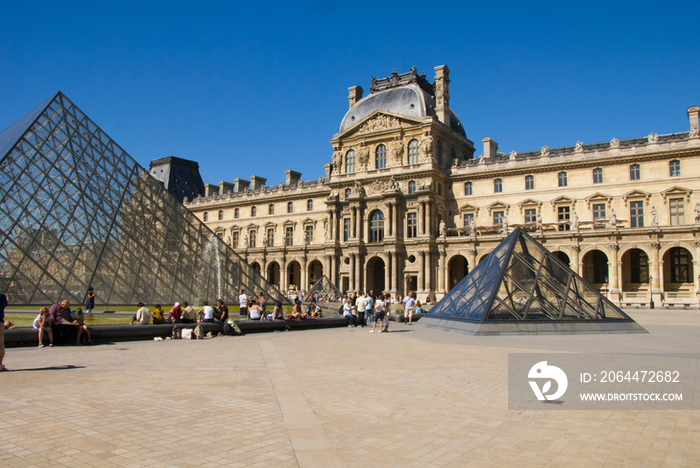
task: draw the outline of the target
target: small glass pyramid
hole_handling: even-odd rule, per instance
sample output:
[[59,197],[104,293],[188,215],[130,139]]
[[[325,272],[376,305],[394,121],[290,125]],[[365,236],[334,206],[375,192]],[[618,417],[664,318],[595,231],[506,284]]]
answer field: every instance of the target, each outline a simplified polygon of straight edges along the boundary
[[309,302],[312,294],[319,296],[319,303],[337,303],[341,301],[343,296],[339,289],[334,285],[326,275],[323,275],[314,285],[305,296],[303,300],[304,303]]
[[[456,328],[466,332],[476,332],[481,328],[477,326],[455,326],[455,321],[486,325],[480,332],[499,334],[503,331],[569,332],[612,331],[645,331],[627,315],[520,228],[516,228],[495,250],[428,312],[419,322],[424,325],[440,328]],[[541,327],[503,327],[499,333],[498,324],[545,324]],[[635,324],[630,326],[600,326],[588,327],[584,323],[624,323]],[[567,327],[557,326],[565,323],[574,324]]]
[[65,298],[76,304],[84,302],[88,286],[95,287],[97,304],[123,305],[141,302],[166,304],[186,300],[195,304],[220,298],[232,303],[241,288],[250,293],[264,292],[269,300],[289,301],[223,242],[81,111],[59,92],[0,133],[0,225],[0,290],[7,291],[12,305],[50,304]]

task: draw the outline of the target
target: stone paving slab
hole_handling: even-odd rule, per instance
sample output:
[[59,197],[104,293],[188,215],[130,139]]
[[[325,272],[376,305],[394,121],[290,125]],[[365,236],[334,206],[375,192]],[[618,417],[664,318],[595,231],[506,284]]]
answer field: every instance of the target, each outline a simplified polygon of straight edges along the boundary
[[700,413],[687,411],[513,411],[507,409],[507,353],[523,351],[590,352],[700,352],[700,313],[696,311],[633,311],[629,313],[651,333],[640,335],[609,335],[476,337],[392,323],[388,334],[370,334],[368,328],[311,330],[207,339],[117,343],[92,347],[8,348],[5,363],[13,371],[0,374],[0,467],[79,467],[437,467],[492,466],[537,467],[700,466]]

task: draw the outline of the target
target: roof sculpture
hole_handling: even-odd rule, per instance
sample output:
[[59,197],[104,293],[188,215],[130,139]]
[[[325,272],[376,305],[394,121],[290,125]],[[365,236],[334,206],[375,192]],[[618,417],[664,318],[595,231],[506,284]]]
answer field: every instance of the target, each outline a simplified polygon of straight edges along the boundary
[[230,302],[237,297],[239,287],[251,292],[263,291],[269,300],[289,301],[210,230],[65,96],[59,92],[0,133],[0,245],[0,290],[7,291],[13,305],[48,304],[65,298],[76,304],[83,302],[88,286],[96,288],[98,304],[123,305],[141,302],[166,304],[186,300],[193,303],[220,298]]
[[425,326],[470,334],[568,333],[627,332],[647,332],[643,328],[524,231],[517,227],[502,243],[423,317],[419,323]]

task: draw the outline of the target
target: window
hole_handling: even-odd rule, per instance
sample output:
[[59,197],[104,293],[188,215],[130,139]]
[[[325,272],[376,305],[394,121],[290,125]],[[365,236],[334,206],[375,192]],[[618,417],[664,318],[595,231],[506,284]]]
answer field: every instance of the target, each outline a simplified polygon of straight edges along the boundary
[[560,172],[558,175],[558,185],[559,187],[563,187],[568,186],[568,176],[567,172]]
[[630,227],[644,227],[643,212],[643,201],[634,201],[630,203]]
[[602,168],[597,168],[593,170],[593,183],[596,184],[603,183],[603,173]]
[[414,181],[409,181],[408,186],[408,194],[412,194],[416,192],[416,182]]
[[648,271],[649,273],[648,264],[648,257],[641,249],[633,249],[630,253],[630,283],[649,283]]
[[687,250],[677,247],[675,247],[670,250],[671,264],[671,283],[687,283],[691,282],[690,256]]
[[570,224],[567,223],[570,221],[570,207],[565,206],[563,207],[558,207],[558,222],[563,224],[558,224],[558,231],[570,231]]
[[256,246],[256,230],[250,230],[249,233],[249,247],[251,248],[255,248]]
[[493,213],[494,226],[495,225],[502,225],[503,223],[504,217],[505,219],[504,211],[497,211]]
[[235,208],[234,211],[234,218],[238,219],[239,217],[239,208]]
[[382,144],[376,148],[375,155],[375,168],[380,169],[386,168],[386,146]]
[[466,182],[464,186],[464,192],[465,196],[471,196],[473,192],[472,191],[472,182]]
[[384,216],[382,211],[376,209],[371,215],[370,223],[369,242],[371,243],[382,242],[384,235]]
[[345,198],[346,200],[349,199],[349,198],[351,194],[351,190],[352,189],[348,188],[346,189],[345,190]]
[[593,209],[594,229],[600,229],[605,228],[605,224],[602,220],[606,220],[606,208],[604,203],[600,204],[593,204]]
[[354,150],[350,150],[346,153],[346,157],[345,172],[348,173],[354,173],[355,171],[355,152]]
[[239,231],[233,231],[232,234],[232,247],[234,248],[238,248],[239,240]]
[[529,175],[525,177],[525,190],[533,190],[534,188],[534,176],[530,175]]
[[255,206],[254,206],[252,207],[251,208],[251,217],[255,217],[257,212],[257,211]]
[[313,209],[313,200],[308,200],[307,203],[307,211],[312,211]]
[[206,222],[208,221],[208,212],[204,212],[203,215],[203,221]]
[[268,214],[270,215],[274,215],[274,204],[270,204],[268,208]]
[[502,192],[502,179],[495,179],[494,182],[494,193],[498,193]]
[[346,242],[350,240],[351,236],[351,219],[349,218],[344,218],[343,221],[343,240]]
[[413,212],[407,214],[407,238],[413,238],[417,237],[417,213]]
[[219,210],[218,215],[218,220],[223,220],[224,214],[223,210]]
[[443,187],[441,183],[439,183],[437,184],[438,190],[438,195],[442,196],[443,194]]
[[680,176],[681,174],[680,165],[680,161],[676,160],[672,161],[671,160],[669,164],[670,176],[673,177]]
[[465,213],[463,217],[464,227],[469,227],[473,225],[474,221],[474,213]]
[[291,201],[287,203],[287,213],[293,213],[293,201],[292,203]]
[[420,153],[419,142],[417,139],[412,139],[408,145],[408,164],[419,164]]
[[632,164],[630,167],[630,180],[640,180],[640,165],[638,164]]
[[267,231],[267,246],[270,247],[274,246],[274,229],[272,228],[268,228]]
[[536,222],[537,209],[532,208],[534,209],[525,209],[525,223],[530,223],[535,224]]
[[670,214],[670,225],[681,225],[685,224],[684,217],[684,198],[677,198],[669,200]]
[[293,244],[293,226],[289,226],[285,228],[285,245],[288,246],[292,246]]
[[305,243],[309,245],[313,244],[313,225],[309,225],[305,227]]
[[442,165],[444,164],[442,150],[442,145],[440,140],[438,139],[436,143],[436,158],[438,162],[438,164]]

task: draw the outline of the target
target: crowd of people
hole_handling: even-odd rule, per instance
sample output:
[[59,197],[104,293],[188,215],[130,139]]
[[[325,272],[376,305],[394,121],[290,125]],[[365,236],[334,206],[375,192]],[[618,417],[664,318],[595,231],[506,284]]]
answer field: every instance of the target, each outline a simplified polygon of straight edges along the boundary
[[[391,315],[390,305],[398,304],[402,306],[404,324],[413,325],[413,313],[423,313],[423,306],[420,301],[416,299],[413,292],[402,298],[399,296],[392,298],[390,294],[383,294],[375,295],[373,289],[366,293],[362,292],[356,295],[350,294],[345,296],[340,311],[344,317],[348,319],[348,327],[363,327],[369,324],[373,325],[370,333],[374,333],[379,323],[379,332],[388,332],[389,324],[389,319]],[[426,297],[426,306],[431,304],[430,297]]]
[[72,329],[76,329],[76,345],[82,345],[81,337],[84,333],[87,338],[85,344],[92,345],[90,332],[85,322],[85,315],[82,308],[78,308],[71,310],[69,300],[64,300],[49,307],[42,307],[39,313],[33,321],[33,328],[37,330],[38,336],[39,347],[44,347],[45,337],[49,338],[49,346],[52,347],[55,339],[64,341],[64,337],[68,336]]

